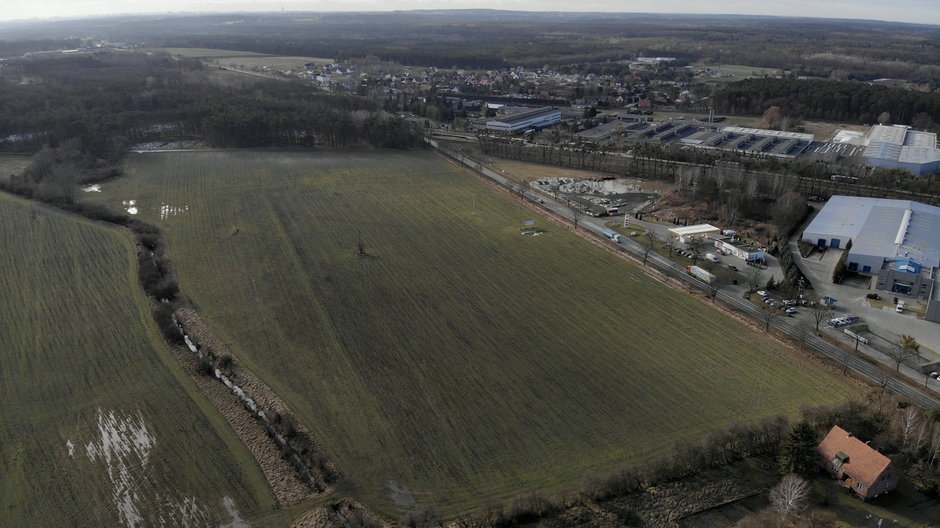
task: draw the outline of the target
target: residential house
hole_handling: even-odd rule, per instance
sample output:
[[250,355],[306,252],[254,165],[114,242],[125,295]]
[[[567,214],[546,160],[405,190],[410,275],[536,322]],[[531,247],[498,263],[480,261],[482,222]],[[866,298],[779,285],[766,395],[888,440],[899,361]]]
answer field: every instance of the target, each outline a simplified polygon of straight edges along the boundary
[[836,425],[830,431],[817,448],[820,466],[841,481],[863,500],[872,499],[893,489],[898,485],[899,473],[890,459],[840,427]]

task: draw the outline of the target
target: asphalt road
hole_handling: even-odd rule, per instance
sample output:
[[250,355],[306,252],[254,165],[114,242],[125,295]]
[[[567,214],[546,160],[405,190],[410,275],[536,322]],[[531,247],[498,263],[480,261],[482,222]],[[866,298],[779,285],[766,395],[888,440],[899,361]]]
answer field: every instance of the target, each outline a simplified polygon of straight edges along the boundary
[[[854,355],[845,353],[837,347],[815,335],[811,328],[806,333],[804,346],[833,360],[838,364],[846,364],[848,369],[880,384],[883,374],[881,369]],[[428,139],[431,145],[447,155],[499,184],[516,192],[524,193],[533,202],[542,197],[523,184],[519,184],[484,166],[478,161],[450,151],[441,150],[436,141]],[[940,407],[940,400],[915,389],[907,383],[892,376],[887,379],[886,388],[905,399],[925,408]],[[703,290],[708,287],[705,283],[687,274],[684,268],[655,252],[649,252],[648,262],[661,270],[670,270],[677,279]],[[746,314],[763,324],[763,311],[742,296],[740,291],[731,292],[719,290],[716,297],[741,312]],[[771,326],[798,340],[801,331],[796,319],[780,316],[771,321]],[[540,205],[566,219],[573,220],[576,213],[565,205],[545,198]],[[603,225],[592,218],[581,215],[578,220],[579,227],[603,237]],[[622,241],[617,243],[624,251],[642,258],[643,246],[638,242],[624,236]]]

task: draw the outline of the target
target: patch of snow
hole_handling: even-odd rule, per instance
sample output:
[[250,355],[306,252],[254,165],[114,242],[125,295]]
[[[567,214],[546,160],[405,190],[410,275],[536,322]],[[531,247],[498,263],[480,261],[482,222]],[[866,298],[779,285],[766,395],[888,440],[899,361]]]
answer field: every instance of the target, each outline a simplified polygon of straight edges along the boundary
[[178,520],[174,514],[172,517],[174,522],[173,526],[188,528],[204,527],[209,525],[205,510],[198,505],[195,496],[190,498],[184,498],[182,502],[174,505],[179,515]]
[[85,448],[86,455],[93,462],[100,461],[105,465],[112,487],[112,495],[122,523],[129,528],[134,528],[140,525],[143,520],[138,504],[137,486],[146,476],[151,451],[156,444],[156,440],[149,431],[139,410],[136,417],[127,415],[118,415],[112,410],[105,413],[98,409],[97,422],[99,438],[87,444]]
[[170,216],[174,216],[181,213],[188,211],[189,209],[188,205],[182,206],[171,206],[164,203],[160,208],[160,216],[161,220],[166,220]]
[[231,519],[230,523],[223,524],[218,528],[250,528],[250,524],[241,518],[235,506],[235,501],[231,498],[226,496],[223,500],[223,504]]
[[98,192],[98,193],[102,192],[100,184],[92,184],[94,185],[89,185],[81,188],[82,191],[87,192]]
[[136,200],[126,200],[122,202],[122,204],[128,213],[133,215],[138,213],[138,209],[136,206]]
[[71,440],[72,439],[68,439],[66,443],[66,447],[67,447],[70,458],[74,458],[74,445]]

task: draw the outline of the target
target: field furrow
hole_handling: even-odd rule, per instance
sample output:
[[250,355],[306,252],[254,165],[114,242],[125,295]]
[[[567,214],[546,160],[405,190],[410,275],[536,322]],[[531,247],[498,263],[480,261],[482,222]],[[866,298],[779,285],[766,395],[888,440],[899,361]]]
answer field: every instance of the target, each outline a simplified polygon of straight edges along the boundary
[[[533,489],[559,490],[579,486],[585,475],[666,452],[676,441],[701,439],[711,430],[780,413],[793,414],[802,404],[833,402],[858,395],[854,388],[710,307],[645,277],[642,272],[543,219],[427,152],[248,152],[147,154],[130,159],[126,178],[103,186],[103,192],[87,198],[114,206],[131,193],[140,201],[140,216],[165,228],[183,290],[241,359],[279,393],[313,431],[345,476],[340,487],[393,518],[407,506],[393,488],[450,513]],[[519,236],[520,224],[532,218],[548,231],[539,237]],[[189,204],[189,210],[160,219],[161,203]],[[355,255],[360,239],[367,255]]]
[[0,526],[147,526],[220,525],[232,520],[223,502],[229,499],[243,518],[255,520],[258,526],[285,524],[260,469],[215,410],[207,404],[160,339],[137,283],[135,258],[130,241],[122,233],[0,193],[0,371]]

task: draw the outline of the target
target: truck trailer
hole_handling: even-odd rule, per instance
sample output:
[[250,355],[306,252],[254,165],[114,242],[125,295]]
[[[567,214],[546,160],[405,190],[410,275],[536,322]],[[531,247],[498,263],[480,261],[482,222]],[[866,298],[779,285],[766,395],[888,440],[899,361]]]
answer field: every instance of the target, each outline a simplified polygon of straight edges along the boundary
[[606,237],[613,241],[618,243],[622,242],[622,235],[610,229],[603,229],[602,234]]
[[715,281],[716,277],[712,274],[704,269],[698,266],[687,266],[686,269],[689,274],[698,278],[706,283],[711,284]]

